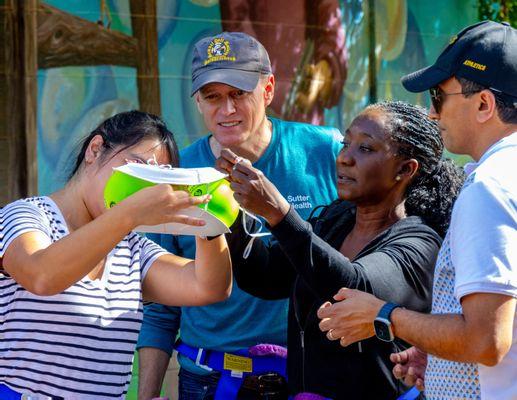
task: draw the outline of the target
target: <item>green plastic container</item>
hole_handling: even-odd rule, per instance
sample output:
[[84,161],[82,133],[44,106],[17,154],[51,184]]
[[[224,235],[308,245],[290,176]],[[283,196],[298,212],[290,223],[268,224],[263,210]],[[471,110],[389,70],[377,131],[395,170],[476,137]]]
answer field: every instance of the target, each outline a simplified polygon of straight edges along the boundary
[[[194,196],[200,196],[208,193],[212,195],[212,198],[208,204],[203,204],[197,206],[204,210],[220,220],[228,229],[235,221],[239,212],[239,206],[233,197],[233,191],[231,190],[229,182],[223,179],[217,181],[205,184],[193,185],[171,185],[176,190],[183,190],[187,191]],[[156,185],[154,183],[135,177],[116,170],[108,180],[104,192],[104,197],[106,208],[110,208],[131,195],[144,188]]]

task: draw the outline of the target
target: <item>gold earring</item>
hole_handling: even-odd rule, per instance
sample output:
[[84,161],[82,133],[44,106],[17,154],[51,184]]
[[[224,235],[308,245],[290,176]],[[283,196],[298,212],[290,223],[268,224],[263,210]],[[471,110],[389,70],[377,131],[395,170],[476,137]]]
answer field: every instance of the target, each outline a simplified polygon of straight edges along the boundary
[[398,174],[395,179],[396,181],[400,181],[401,179],[401,178]]

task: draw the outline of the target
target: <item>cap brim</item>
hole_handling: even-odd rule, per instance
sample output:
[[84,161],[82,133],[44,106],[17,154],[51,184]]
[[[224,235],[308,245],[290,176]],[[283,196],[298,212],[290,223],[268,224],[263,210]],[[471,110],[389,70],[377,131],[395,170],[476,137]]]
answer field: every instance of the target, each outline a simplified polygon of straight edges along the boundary
[[411,92],[417,93],[418,92],[422,92],[436,86],[453,75],[449,72],[441,69],[434,65],[432,65],[402,77],[401,82],[405,89]]
[[207,84],[212,83],[222,83],[248,92],[254,90],[258,83],[260,76],[260,72],[245,71],[233,69],[213,69],[203,73],[192,80],[192,87],[191,96],[195,94],[200,89]]

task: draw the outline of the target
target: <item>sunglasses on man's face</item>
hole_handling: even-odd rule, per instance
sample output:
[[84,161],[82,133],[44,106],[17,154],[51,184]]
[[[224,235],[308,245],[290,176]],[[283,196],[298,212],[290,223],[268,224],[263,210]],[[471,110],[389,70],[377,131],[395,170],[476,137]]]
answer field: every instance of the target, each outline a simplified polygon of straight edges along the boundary
[[457,95],[466,95],[473,94],[479,92],[479,90],[465,91],[460,92],[456,93],[447,93],[443,91],[440,87],[437,86],[429,89],[431,100],[433,107],[436,113],[440,113],[444,101],[446,96]]

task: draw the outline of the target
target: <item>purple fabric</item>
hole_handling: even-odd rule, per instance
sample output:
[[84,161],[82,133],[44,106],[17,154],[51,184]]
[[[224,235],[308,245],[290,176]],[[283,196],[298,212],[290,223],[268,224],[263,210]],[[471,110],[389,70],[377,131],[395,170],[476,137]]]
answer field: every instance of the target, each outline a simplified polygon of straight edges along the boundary
[[287,358],[287,349],[283,346],[272,344],[260,344],[253,346],[248,349],[251,356],[269,356],[273,355],[285,359]]
[[293,400],[324,400],[328,399],[323,396],[317,394],[304,392],[305,393],[299,393],[296,395],[295,396]]

